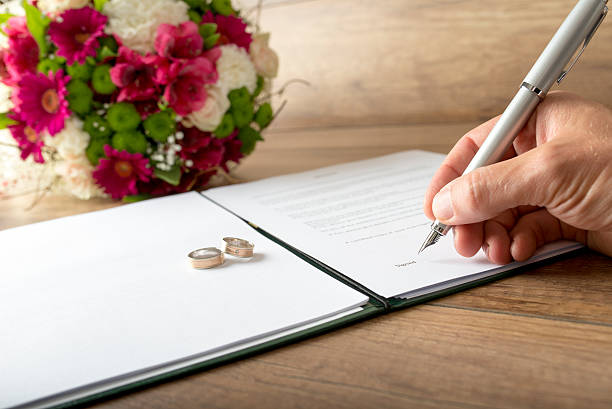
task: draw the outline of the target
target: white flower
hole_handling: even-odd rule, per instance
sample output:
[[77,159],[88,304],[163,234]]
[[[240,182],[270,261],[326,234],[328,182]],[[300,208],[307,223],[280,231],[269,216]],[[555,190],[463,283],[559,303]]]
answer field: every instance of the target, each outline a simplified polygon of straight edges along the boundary
[[107,34],[116,34],[122,41],[124,45],[143,54],[154,52],[154,43],[158,26],[163,23],[176,25],[189,20],[187,13],[189,7],[184,1],[178,0],[108,0],[105,5],[103,11],[109,18],[106,30]]
[[248,53],[243,49],[234,44],[229,44],[220,47],[222,52],[221,56],[217,62],[217,68],[219,75],[219,83],[221,87],[230,91],[245,86],[251,94],[254,92],[257,82],[257,75],[253,63],[250,59]]
[[[12,92],[12,88],[2,83],[0,83],[0,112],[6,112],[10,111],[13,107],[13,104],[10,98]],[[0,36],[0,37],[4,37],[5,36]]]
[[272,78],[277,77],[279,65],[279,59],[277,54],[269,46],[270,33],[261,33],[253,36],[253,40],[250,46],[250,54],[256,70],[257,74],[267,78]]
[[56,148],[60,156],[64,159],[70,159],[83,156],[86,149],[89,143],[89,134],[83,130],[83,122],[74,116],[71,116],[66,119],[64,129],[54,136],[46,135],[44,144]]
[[84,7],[89,4],[89,0],[38,0],[37,7],[44,13],[52,14],[53,15],[61,13],[66,10],[71,9],[75,9]]
[[230,102],[227,96],[227,92],[218,86],[212,86],[207,88],[207,98],[205,104],[200,110],[193,112],[186,117],[182,123],[186,126],[190,127],[194,126],[203,131],[209,132],[215,130],[220,123],[225,113],[230,108]]
[[56,149],[60,157],[53,167],[53,171],[60,179],[57,191],[71,194],[81,199],[87,200],[93,197],[105,197],[104,193],[96,184],[92,176],[93,168],[85,155],[85,151],[89,143],[90,135],[82,129],[83,122],[76,117],[72,116],[66,119],[64,129],[54,136],[46,135],[44,137],[45,145],[52,147]]
[[60,181],[59,190],[64,191],[78,198],[85,200],[96,197],[104,197],[106,196],[102,190],[95,182],[92,176],[93,167],[85,156],[84,154],[79,157],[74,157],[57,162],[54,168],[55,174],[61,177]]

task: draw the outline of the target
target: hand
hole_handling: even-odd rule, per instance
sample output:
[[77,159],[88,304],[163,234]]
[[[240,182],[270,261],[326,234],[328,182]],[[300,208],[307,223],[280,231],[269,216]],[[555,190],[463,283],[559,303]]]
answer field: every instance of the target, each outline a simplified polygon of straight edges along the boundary
[[561,239],[575,240],[607,255],[612,255],[612,111],[601,105],[565,92],[552,92],[542,101],[501,162],[475,170],[464,176],[460,176],[499,118],[495,118],[470,131],[456,144],[434,176],[425,197],[424,210],[428,217],[454,226],[454,244],[459,254],[471,258],[481,247],[492,262],[502,264],[515,260],[522,261],[532,256],[537,248],[547,243]]

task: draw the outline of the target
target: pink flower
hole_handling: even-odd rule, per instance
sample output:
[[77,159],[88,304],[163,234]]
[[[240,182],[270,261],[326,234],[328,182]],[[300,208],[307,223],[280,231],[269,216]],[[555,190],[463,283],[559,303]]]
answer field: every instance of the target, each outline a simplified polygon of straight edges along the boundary
[[174,62],[169,68],[165,80],[170,83],[165,87],[164,96],[169,105],[181,116],[185,116],[192,112],[199,110],[204,106],[207,95],[204,85],[217,82],[218,78],[218,73],[214,64],[207,57],[198,57],[191,60],[182,60]]
[[8,48],[3,55],[3,59],[7,75],[2,77],[7,85],[13,85],[17,83],[25,73],[35,73],[37,65],[39,61],[39,49],[36,42],[27,29],[25,17],[13,17],[8,20],[5,31],[9,39],[8,44]]
[[138,191],[141,193],[147,193],[153,196],[161,196],[176,193],[184,192],[205,187],[209,180],[216,172],[216,170],[206,171],[207,172],[197,171],[187,171],[182,173],[180,183],[178,186],[174,186],[158,178],[153,178],[148,182],[138,182]]
[[219,15],[213,15],[211,11],[209,11],[202,16],[202,23],[217,23],[217,32],[220,33],[220,38],[217,45],[234,44],[245,49],[248,53],[252,39],[251,35],[246,32],[247,24],[241,19],[231,15],[227,16]]
[[197,24],[191,21],[187,21],[177,26],[166,24],[159,24],[157,31],[157,35],[155,41],[155,49],[160,56],[179,59],[184,58],[192,58],[196,57],[202,53],[203,44],[203,40],[199,33]]
[[210,133],[201,131],[195,127],[190,128],[184,127],[180,127],[184,134],[184,138],[179,142],[182,148],[179,154],[183,160],[193,162],[192,168],[203,171],[221,164],[224,158],[225,148],[222,140],[214,137]]
[[136,52],[123,46],[119,49],[119,53],[116,64],[110,71],[111,78],[113,82],[120,90],[118,97],[118,101],[141,101],[150,99],[159,92],[158,86],[155,80],[157,71],[161,62],[159,56],[152,55],[142,56]]
[[131,154],[125,150],[120,152],[107,145],[104,148],[106,158],[101,159],[98,165],[92,175],[98,184],[114,199],[120,199],[127,195],[133,195],[138,193],[137,185],[137,181],[148,182],[153,170],[148,167],[149,160],[139,153]]
[[18,144],[21,151],[21,158],[24,160],[31,155],[36,163],[44,163],[44,159],[41,150],[44,145],[41,135],[23,121],[21,114],[13,114],[8,116],[19,123],[15,125],[9,125],[8,127],[13,137]]
[[52,22],[49,27],[48,33],[52,41],[58,48],[57,54],[66,58],[68,64],[72,64],[77,60],[80,64],[84,63],[87,56],[96,56],[96,49],[99,45],[97,38],[104,34],[104,27],[107,21],[107,17],[89,6],[77,9],[68,9],[60,15],[62,22]]
[[37,75],[29,73],[24,75],[18,83],[17,91],[12,97],[16,110],[24,121],[29,126],[39,133],[46,129],[50,135],[54,135],[64,128],[64,121],[70,114],[68,106],[66,85],[71,77],[64,76],[62,70],[58,70],[55,74],[51,73],[47,76],[39,72]]
[[224,154],[223,159],[221,165],[226,172],[230,172],[227,166],[227,162],[230,161],[237,163],[245,156],[241,151],[242,145],[242,141],[238,137],[238,128],[232,134],[225,138],[220,140],[224,143]]
[[159,105],[157,99],[148,99],[150,100],[136,101],[132,102],[143,120],[149,116],[155,113],[160,111]]

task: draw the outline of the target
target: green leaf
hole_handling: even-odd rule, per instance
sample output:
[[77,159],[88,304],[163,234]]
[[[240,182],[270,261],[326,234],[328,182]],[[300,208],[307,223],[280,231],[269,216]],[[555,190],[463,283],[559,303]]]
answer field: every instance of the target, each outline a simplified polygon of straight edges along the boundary
[[100,47],[97,52],[97,58],[101,61],[105,61],[107,58],[116,57],[118,54],[110,49],[109,47],[106,46]]
[[220,36],[219,32],[208,37],[204,40],[204,45],[206,49],[210,49],[214,47],[217,43],[220,37]]
[[15,15],[11,14],[5,13],[7,14],[0,14],[0,24],[3,24],[7,22],[10,18],[14,16]]
[[107,0],[94,0],[94,6],[97,11],[102,11]]
[[43,57],[47,55],[48,45],[46,41],[46,32],[51,20],[43,15],[41,11],[24,0],[22,4],[26,15],[26,26],[38,45],[40,56]]
[[195,23],[198,24],[201,22],[202,18],[200,14],[196,11],[192,10],[188,10],[188,15],[190,20]]
[[258,110],[255,115],[255,121],[259,126],[262,130],[268,126],[271,122],[273,118],[273,112],[272,108],[270,104],[266,102],[266,103],[262,104]]
[[206,38],[216,33],[217,29],[218,28],[216,23],[205,23],[201,25],[200,24],[199,31],[200,35],[204,38]]
[[152,198],[152,195],[148,194],[140,194],[136,195],[132,195],[124,196],[122,200],[125,203],[133,203],[145,200]]
[[256,143],[263,140],[260,133],[251,127],[249,126],[244,128],[240,129],[238,137],[242,143],[241,150],[242,154],[248,155],[252,153],[255,148]]
[[0,113],[0,129],[4,129],[11,125],[15,125],[18,123],[8,117],[8,113]]
[[157,178],[161,179],[170,184],[174,186],[178,186],[180,182],[181,176],[180,166],[176,165],[170,170],[168,171],[161,170],[157,168],[154,168],[154,174]]

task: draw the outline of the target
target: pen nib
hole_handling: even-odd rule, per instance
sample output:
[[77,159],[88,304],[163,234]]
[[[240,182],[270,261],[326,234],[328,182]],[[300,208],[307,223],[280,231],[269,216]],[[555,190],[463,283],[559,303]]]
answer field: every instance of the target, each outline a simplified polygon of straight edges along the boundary
[[429,234],[419,250],[418,253],[419,254],[428,247],[436,243],[442,235],[437,232],[432,230]]

